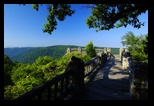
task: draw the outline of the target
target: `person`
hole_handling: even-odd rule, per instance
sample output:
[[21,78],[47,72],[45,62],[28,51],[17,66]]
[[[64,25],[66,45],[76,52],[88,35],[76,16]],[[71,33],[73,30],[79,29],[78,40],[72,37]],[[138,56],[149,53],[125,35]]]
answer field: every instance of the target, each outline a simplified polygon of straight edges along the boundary
[[130,56],[130,53],[126,48],[123,53],[123,56],[126,58]]
[[69,67],[71,70],[72,79],[75,92],[74,91],[75,95],[80,95],[82,92],[84,88],[84,63],[81,59],[74,56],[73,55],[69,64]]

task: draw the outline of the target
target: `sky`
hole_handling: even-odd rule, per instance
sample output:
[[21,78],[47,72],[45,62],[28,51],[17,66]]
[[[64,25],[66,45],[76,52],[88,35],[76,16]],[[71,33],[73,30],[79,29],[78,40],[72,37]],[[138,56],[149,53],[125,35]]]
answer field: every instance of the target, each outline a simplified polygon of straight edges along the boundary
[[15,4],[4,4],[4,48],[9,47],[44,47],[58,45],[69,45],[86,46],[91,40],[94,46],[103,47],[107,47],[120,48],[124,47],[121,42],[121,37],[130,31],[134,33],[134,35],[138,36],[142,34],[143,35],[148,33],[148,11],[144,13],[139,16],[140,21],[146,23],[139,29],[133,28],[133,26],[129,25],[128,26],[128,27],[115,28],[108,31],[104,30],[102,30],[98,32],[97,33],[93,27],[89,29],[87,25],[86,24],[86,20],[91,14],[91,9],[83,8],[84,4],[72,4],[72,9],[75,9],[76,11],[70,18],[68,15],[64,21],[58,21],[58,25],[57,28],[51,35],[43,32],[43,24],[46,23],[46,17],[48,13],[46,6],[47,5],[42,5],[39,10],[40,11],[33,10],[30,4],[23,5]]

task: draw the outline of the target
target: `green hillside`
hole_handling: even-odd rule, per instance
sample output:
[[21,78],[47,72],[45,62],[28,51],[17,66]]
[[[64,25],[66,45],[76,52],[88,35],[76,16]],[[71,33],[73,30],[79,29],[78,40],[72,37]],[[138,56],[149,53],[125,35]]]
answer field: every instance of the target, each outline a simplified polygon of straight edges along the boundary
[[4,54],[8,55],[11,59],[13,61],[17,61],[21,63],[31,63],[35,61],[39,56],[50,56],[54,58],[54,59],[58,59],[62,57],[65,54],[68,47],[77,47],[79,46],[75,46],[69,45],[71,46],[67,45],[69,46],[60,45],[56,45],[58,46],[41,47],[29,47],[13,48],[4,48]]
[[[17,61],[21,63],[32,63],[40,56],[50,56],[54,59],[58,59],[62,57],[66,52],[68,47],[73,48],[77,48],[82,46],[70,45],[56,45],[56,46],[40,47],[29,47],[13,48],[4,48],[4,54],[8,55],[11,59],[13,61]],[[112,48],[112,54],[118,54],[119,52],[119,48]],[[104,48],[102,47],[95,47],[98,48]]]

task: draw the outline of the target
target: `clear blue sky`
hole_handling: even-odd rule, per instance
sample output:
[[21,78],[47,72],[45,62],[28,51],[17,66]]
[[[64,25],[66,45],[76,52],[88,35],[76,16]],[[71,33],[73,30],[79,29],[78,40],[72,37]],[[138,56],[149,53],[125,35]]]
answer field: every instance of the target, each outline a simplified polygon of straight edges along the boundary
[[25,5],[13,4],[4,4],[4,48],[7,47],[43,47],[57,45],[72,45],[85,46],[88,42],[92,41],[94,45],[94,46],[107,47],[123,47],[121,43],[121,37],[127,33],[128,31],[132,31],[135,35],[146,34],[148,33],[148,11],[144,14],[140,14],[139,18],[141,22],[145,22],[145,26],[143,26],[139,29],[136,29],[131,26],[129,26],[126,28],[123,27],[119,28],[115,28],[108,31],[102,31],[96,32],[95,29],[89,29],[85,21],[88,16],[90,16],[91,12],[90,9],[84,8],[81,7],[85,4],[72,4],[72,9],[74,9],[77,11],[70,17],[66,17],[66,20],[62,21],[63,22],[58,22],[57,30],[56,30],[50,35],[47,33],[43,33],[42,28],[43,30],[43,24],[46,23],[46,19],[47,13],[46,5],[40,7],[40,9],[38,12],[32,9],[31,5],[29,4]]

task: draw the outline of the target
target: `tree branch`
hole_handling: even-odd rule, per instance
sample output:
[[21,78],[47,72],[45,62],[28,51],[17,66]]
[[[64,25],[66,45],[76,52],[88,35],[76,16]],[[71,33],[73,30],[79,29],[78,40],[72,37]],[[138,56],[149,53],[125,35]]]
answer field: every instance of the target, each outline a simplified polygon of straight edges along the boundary
[[127,13],[134,12],[136,10],[140,10],[140,14],[141,13],[147,10],[148,10],[148,5],[146,4],[139,5],[141,4],[137,5],[134,7],[123,10],[123,11],[116,14],[115,17],[112,17],[113,21],[114,22],[115,22],[120,19],[127,16],[129,14]]

